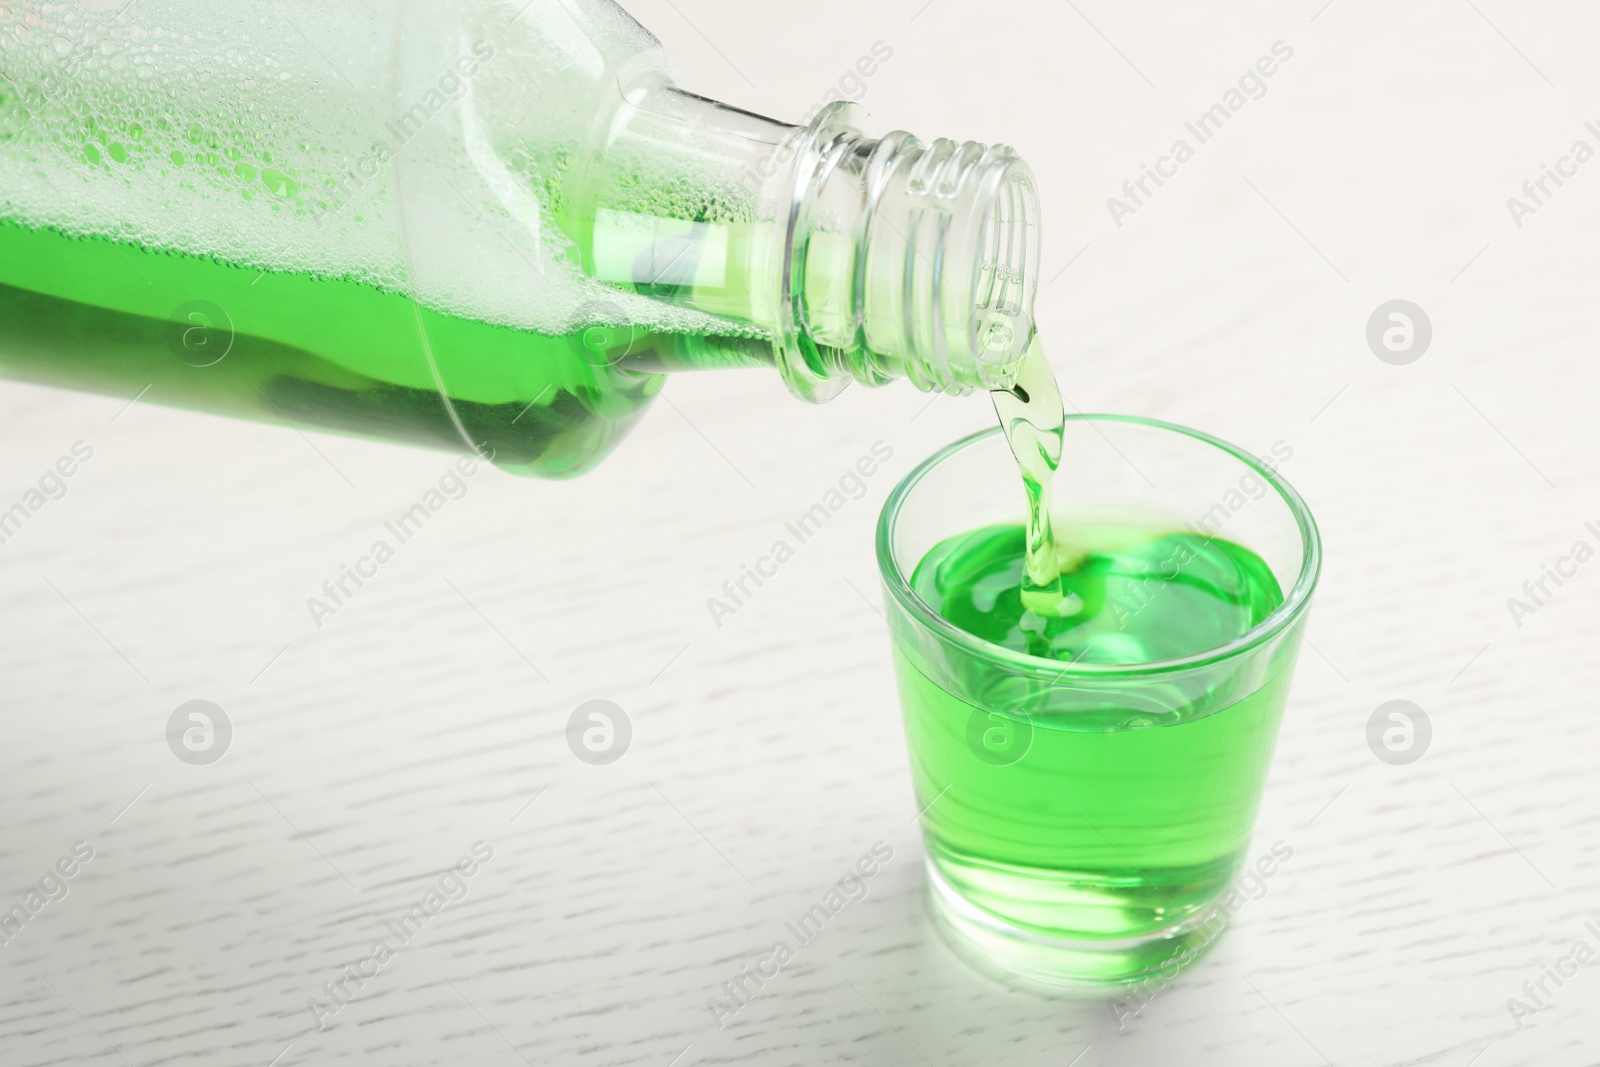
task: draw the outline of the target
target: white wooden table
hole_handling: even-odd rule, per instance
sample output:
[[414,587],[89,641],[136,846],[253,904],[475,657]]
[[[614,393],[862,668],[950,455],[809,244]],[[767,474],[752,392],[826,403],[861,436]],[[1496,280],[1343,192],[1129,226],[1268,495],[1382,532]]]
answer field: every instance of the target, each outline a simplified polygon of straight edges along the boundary
[[[893,48],[864,96],[881,127],[1012,142],[1036,165],[1047,215],[1042,325],[1073,406],[1171,418],[1263,452],[1281,438],[1295,450],[1284,470],[1320,516],[1328,558],[1253,850],[1283,839],[1295,853],[1206,959],[1122,1025],[1108,1001],[1013,990],[967,969],[933,931],[869,534],[882,498],[917,459],[992,418],[983,399],[929,401],[903,385],[809,409],[761,373],[682,376],[610,462],[582,480],[550,485],[486,471],[319,631],[304,602],[445,472],[449,457],[11,384],[0,385],[0,504],[8,505],[80,439],[94,455],[0,553],[0,812],[0,911],[16,905],[79,842],[94,856],[0,946],[0,1062],[9,1065],[795,1064],[1578,1065],[1600,1063],[1600,964],[1577,969],[1518,1027],[1507,1006],[1600,921],[1600,660],[1593,653],[1600,564],[1586,563],[1519,626],[1505,603],[1600,522],[1600,372],[1595,371],[1600,162],[1586,164],[1517,227],[1505,202],[1600,119],[1599,13],[1573,1],[1524,10],[1501,0],[1419,5],[1001,3],[738,5],[719,0],[641,0],[633,10],[676,54],[687,87],[776,116],[801,115],[879,39]],[[706,1004],[878,840],[894,851],[869,887],[721,1030]],[[895,458],[735,616],[715,627],[704,603],[880,439]],[[1105,205],[1281,39],[1294,56],[1118,228]],[[580,763],[565,743],[568,716],[590,699],[614,700],[632,722],[632,747],[610,766]],[[179,761],[163,734],[174,708],[198,698],[224,708],[234,732],[225,758],[205,767]],[[1401,297],[1426,309],[1434,339],[1414,364],[1381,363],[1363,336],[1374,308]],[[1434,737],[1420,762],[1391,767],[1367,748],[1367,719],[1392,698],[1425,708]],[[492,853],[444,909],[427,914],[428,892],[481,840]],[[365,963],[392,923],[420,904],[427,919],[386,963]],[[308,1007],[349,964],[369,973],[336,1014]]]

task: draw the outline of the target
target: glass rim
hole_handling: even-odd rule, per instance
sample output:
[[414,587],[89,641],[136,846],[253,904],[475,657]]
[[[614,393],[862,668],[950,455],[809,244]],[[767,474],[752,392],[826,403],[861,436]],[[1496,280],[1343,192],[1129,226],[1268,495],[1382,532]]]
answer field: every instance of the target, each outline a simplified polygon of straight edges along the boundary
[[1304,499],[1280,474],[1251,454],[1213,435],[1169,422],[1138,416],[1089,413],[1067,414],[1066,422],[1119,422],[1180,434],[1230,454],[1267,482],[1290,509],[1303,542],[1298,578],[1280,605],[1249,630],[1221,645],[1187,656],[1134,664],[1083,663],[1038,657],[1002,646],[968,633],[937,614],[916,594],[895,558],[892,537],[902,505],[926,475],[954,454],[1001,433],[999,425],[987,428],[951,442],[921,462],[898,483],[881,509],[876,532],[876,553],[880,576],[890,594],[918,624],[939,636],[978,655],[1015,666],[1020,673],[1047,672],[1059,679],[1075,674],[1090,677],[1161,674],[1191,669],[1227,660],[1276,638],[1304,612],[1320,575],[1322,556],[1319,530]]

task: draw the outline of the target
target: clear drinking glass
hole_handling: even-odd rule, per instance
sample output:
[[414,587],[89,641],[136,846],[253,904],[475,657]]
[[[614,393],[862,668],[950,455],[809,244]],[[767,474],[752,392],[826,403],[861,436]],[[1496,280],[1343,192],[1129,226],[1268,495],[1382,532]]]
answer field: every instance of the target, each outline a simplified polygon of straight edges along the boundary
[[961,946],[1015,974],[1061,984],[1108,985],[1173,972],[1209,946],[1228,917],[1221,901],[1243,864],[1321,561],[1318,533],[1305,503],[1273,468],[1293,454],[1282,444],[1272,459],[1258,459],[1207,434],[1152,420],[1098,415],[1068,417],[1052,515],[1057,532],[1105,525],[1224,538],[1257,554],[1271,569],[1284,598],[1257,626],[1218,647],[1163,662],[1112,664],[1038,658],[984,641],[948,623],[916,595],[909,580],[921,559],[941,540],[985,526],[1024,521],[1024,499],[1013,458],[997,428],[951,444],[913,470],[889,497],[879,521],[877,547],[926,851],[933,909]]

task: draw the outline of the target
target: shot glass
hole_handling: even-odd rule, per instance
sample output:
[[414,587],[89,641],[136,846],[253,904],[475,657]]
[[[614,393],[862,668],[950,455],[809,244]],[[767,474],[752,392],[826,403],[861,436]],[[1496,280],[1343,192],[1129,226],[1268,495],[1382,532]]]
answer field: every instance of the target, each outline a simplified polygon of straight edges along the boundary
[[1063,985],[1108,986],[1173,974],[1209,947],[1230,915],[1226,899],[1249,845],[1320,562],[1319,534],[1304,502],[1275,469],[1293,450],[1262,460],[1204,433],[1144,418],[1096,415],[1068,417],[1052,516],[1057,532],[1098,522],[1223,538],[1256,553],[1271,569],[1284,599],[1259,625],[1215,648],[1163,662],[1111,664],[1039,658],[985,641],[951,625],[917,596],[909,579],[927,552],[944,539],[989,525],[1024,522],[1025,501],[1014,460],[998,429],[978,433],[943,449],[913,470],[888,498],[877,528],[877,549],[935,915],[965,955],[1033,980]]

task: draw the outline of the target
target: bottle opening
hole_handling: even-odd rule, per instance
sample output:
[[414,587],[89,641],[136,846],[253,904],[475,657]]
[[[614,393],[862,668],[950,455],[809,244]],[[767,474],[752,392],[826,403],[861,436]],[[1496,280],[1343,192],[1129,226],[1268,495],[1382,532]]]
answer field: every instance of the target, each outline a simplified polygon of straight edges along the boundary
[[1031,338],[1039,256],[1037,196],[1032,172],[1011,148],[942,139],[926,144],[901,131],[873,140],[861,132],[862,111],[842,102],[825,109],[800,137],[786,247],[785,305],[790,309],[789,336],[780,340],[780,361],[792,389],[811,399],[825,399],[851,378],[869,385],[904,376],[922,389],[956,393],[1010,386]]
[[1005,387],[1013,379],[1034,330],[1032,310],[1037,287],[1038,255],[1037,199],[1031,176],[1018,167],[1007,167],[1001,178],[999,191],[993,198],[979,238],[980,254],[978,281],[973,303],[974,347],[986,387]]

